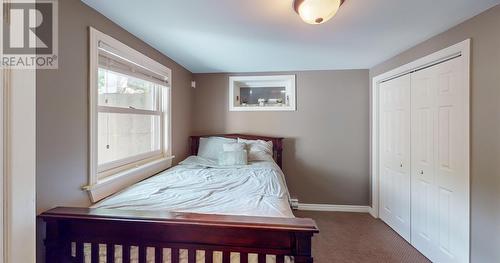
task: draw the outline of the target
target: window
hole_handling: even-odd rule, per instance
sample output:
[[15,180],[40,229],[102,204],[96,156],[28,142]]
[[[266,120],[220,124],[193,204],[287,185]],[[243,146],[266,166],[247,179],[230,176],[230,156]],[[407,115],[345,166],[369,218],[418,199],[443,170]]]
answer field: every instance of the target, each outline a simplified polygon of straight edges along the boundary
[[161,145],[163,120],[160,105],[159,94],[164,86],[116,72],[99,63],[98,76],[98,114],[97,118],[98,134],[97,146],[98,144],[98,172],[103,172],[125,164],[161,154]]
[[[85,189],[90,190],[92,199],[96,201],[124,187],[169,167],[171,163],[170,134],[170,92],[171,70],[116,40],[96,30],[91,27],[90,78],[90,173],[89,184]],[[103,189],[104,182],[108,189]]]
[[238,76],[230,77],[229,82],[229,111],[292,111],[296,110],[295,103],[295,75],[280,75],[278,76]]

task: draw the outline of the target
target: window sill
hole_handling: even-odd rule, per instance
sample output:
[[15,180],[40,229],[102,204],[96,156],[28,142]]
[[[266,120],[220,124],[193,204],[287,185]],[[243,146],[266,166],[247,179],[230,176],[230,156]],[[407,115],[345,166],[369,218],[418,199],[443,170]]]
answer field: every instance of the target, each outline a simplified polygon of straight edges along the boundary
[[249,111],[247,112],[255,111],[253,112],[264,111],[296,111],[296,108],[293,106],[235,106],[231,105],[229,111],[237,111],[242,112]]
[[174,156],[167,157],[164,157],[130,169],[125,170],[100,180],[96,184],[83,187],[83,189],[88,191],[92,203],[97,202],[125,188],[171,167]]

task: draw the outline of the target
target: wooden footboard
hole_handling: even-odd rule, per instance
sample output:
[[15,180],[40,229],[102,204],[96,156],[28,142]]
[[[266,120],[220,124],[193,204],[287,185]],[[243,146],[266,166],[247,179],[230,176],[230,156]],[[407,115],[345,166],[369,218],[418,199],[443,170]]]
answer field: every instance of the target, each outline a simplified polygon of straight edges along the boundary
[[[278,218],[216,215],[185,213],[126,211],[110,209],[71,208],[60,207],[45,212],[39,216],[46,222],[46,237],[45,242],[47,263],[72,262],[84,262],[85,255],[90,257],[92,263],[103,262],[116,262],[119,256],[123,263],[134,261],[140,263],[151,262],[160,263],[166,261],[174,263],[179,262],[181,253],[187,256],[187,263],[212,262],[216,254],[222,256],[222,263],[235,262],[230,258],[236,255],[240,263],[248,263],[251,258],[260,263],[266,263],[266,257],[274,262],[280,263],[285,262],[285,257],[296,263],[313,262],[311,251],[311,237],[319,231],[314,221],[306,218]],[[121,250],[121,255],[117,254],[117,249]]]

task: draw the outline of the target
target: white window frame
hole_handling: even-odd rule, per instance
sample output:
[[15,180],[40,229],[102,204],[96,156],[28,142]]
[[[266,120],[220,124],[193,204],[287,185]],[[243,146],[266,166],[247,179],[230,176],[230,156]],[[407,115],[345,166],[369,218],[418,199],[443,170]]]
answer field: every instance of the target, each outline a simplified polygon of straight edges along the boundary
[[[83,189],[88,191],[92,202],[96,202],[124,188],[170,167],[173,159],[172,153],[171,110],[171,88],[172,78],[170,69],[115,39],[89,26],[90,40],[89,54],[90,58],[89,69],[89,131],[90,135],[89,156],[89,183]],[[98,68],[99,48],[104,44],[107,49],[112,48],[114,54],[151,71],[165,78],[165,88],[161,88],[156,96],[158,100],[158,110],[145,110],[100,106],[98,104]],[[161,150],[138,155],[104,164],[99,167],[98,162],[98,112],[125,113],[155,115],[160,115],[161,130],[160,138]]]
[[[267,76],[233,76],[229,77],[229,111],[296,111],[296,79],[295,75],[269,75]],[[289,105],[285,106],[236,106],[240,94],[239,89],[244,86],[245,87],[285,87],[286,92],[289,101]]]

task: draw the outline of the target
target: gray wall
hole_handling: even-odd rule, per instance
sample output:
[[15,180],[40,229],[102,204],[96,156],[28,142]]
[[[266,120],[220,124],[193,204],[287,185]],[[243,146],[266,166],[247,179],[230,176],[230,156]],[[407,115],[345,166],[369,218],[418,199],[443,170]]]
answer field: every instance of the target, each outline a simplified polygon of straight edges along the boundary
[[[188,71],[167,57],[146,44],[83,3],[77,0],[59,1],[59,70],[37,70],[37,77],[37,186],[37,211],[41,212],[55,206],[86,206],[90,205],[88,195],[79,188],[88,183],[88,71],[89,60],[88,55],[88,27],[92,26],[101,31],[108,34],[172,69],[173,79],[172,101],[173,105],[173,152],[178,162],[188,155],[188,137],[191,131],[191,104],[193,100],[190,85],[192,74]],[[38,246],[42,245],[39,232]],[[43,229],[39,226],[39,231]]]
[[371,69],[369,73],[372,77],[409,62],[469,38],[472,38],[471,77],[471,250],[472,262],[500,262],[500,107],[500,5],[497,6],[439,35],[434,37]]
[[173,107],[173,154],[177,157],[176,161],[182,160],[188,153],[188,137],[191,131],[191,107],[193,93],[190,84],[193,74],[167,57],[146,44],[83,3],[77,0],[59,1],[59,70],[37,70],[37,210],[41,212],[57,205],[78,206],[89,206],[89,199],[86,193],[79,188],[88,183],[88,76],[89,72],[88,35],[88,27],[91,26],[117,39],[172,69],[173,81],[172,99]]
[[194,134],[207,134],[236,132],[285,137],[284,156],[284,171],[292,196],[299,198],[300,202],[309,203],[354,205],[369,205],[369,172],[368,168],[369,148],[369,95],[368,70],[347,70],[343,71],[323,71],[281,72],[272,74],[296,74],[297,82],[297,112],[228,112],[228,74],[194,74],[197,85],[194,96],[193,123]]

